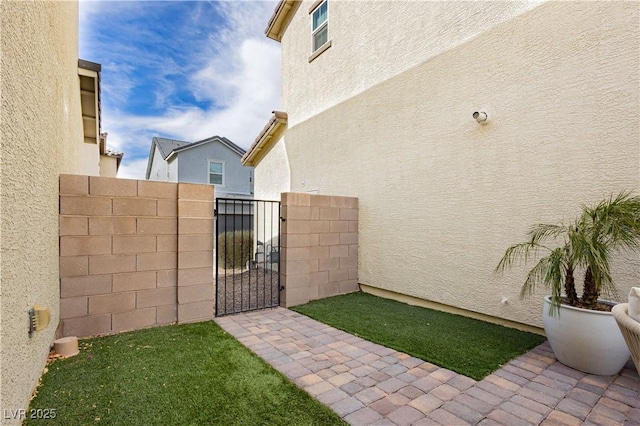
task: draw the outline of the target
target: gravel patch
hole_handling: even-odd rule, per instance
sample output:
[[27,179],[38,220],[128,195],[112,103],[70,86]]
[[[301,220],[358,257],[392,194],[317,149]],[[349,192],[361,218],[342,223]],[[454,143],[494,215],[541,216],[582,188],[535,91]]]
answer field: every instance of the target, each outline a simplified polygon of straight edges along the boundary
[[226,270],[222,268],[218,270],[216,298],[217,310],[217,316],[227,315],[242,312],[273,307],[279,305],[279,274],[276,270],[263,268],[259,266],[248,270],[241,271],[230,269]]

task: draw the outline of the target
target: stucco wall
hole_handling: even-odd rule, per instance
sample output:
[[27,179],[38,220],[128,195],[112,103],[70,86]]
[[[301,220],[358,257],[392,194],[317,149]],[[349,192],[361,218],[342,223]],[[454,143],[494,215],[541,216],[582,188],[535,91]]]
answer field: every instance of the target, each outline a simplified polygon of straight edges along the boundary
[[[443,52],[301,123],[305,116],[338,100],[331,87],[353,94],[362,73],[358,60],[346,63],[339,57],[359,54],[360,45],[343,42],[335,31],[330,37],[335,44],[309,65],[305,56],[293,57],[289,49],[295,49],[296,21],[289,27],[283,45],[285,100],[291,123],[285,137],[291,172],[291,191],[318,190],[320,194],[358,196],[360,203],[360,253],[359,278],[361,283],[489,315],[540,326],[541,298],[517,299],[526,269],[517,269],[498,279],[492,272],[508,245],[522,240],[530,224],[556,221],[576,216],[582,203],[591,203],[621,189],[640,191],[639,14],[639,3],[547,2]],[[640,276],[640,262],[637,256],[616,264],[615,275],[623,297]],[[420,15],[403,3],[392,5],[387,15],[395,16],[394,7],[403,9],[405,21],[387,20],[388,34],[399,33]],[[479,125],[470,115],[479,109],[490,116],[486,125]],[[306,86],[299,80],[288,81],[291,73],[322,82]],[[419,2],[410,6],[444,8],[443,2]],[[370,23],[376,20],[363,13],[357,21]],[[393,51],[400,62],[405,59],[402,47]],[[424,36],[420,48],[429,49],[429,36]],[[299,90],[306,96],[293,95],[286,90]]]
[[281,193],[289,191],[290,187],[290,171],[284,138],[282,138],[272,147],[267,156],[263,158],[254,170],[255,176],[255,199],[278,201]]
[[[0,153],[1,157],[1,271],[0,382],[0,407],[4,410],[26,408],[31,394],[43,369],[59,318],[58,239],[58,176],[60,172],[77,173],[81,171],[83,156],[83,137],[77,64],[77,49],[78,7],[76,2],[48,2],[2,1],[0,5],[0,22],[2,59],[0,67],[1,91]],[[51,308],[51,326],[29,338],[27,331],[27,310],[37,303]],[[8,418],[2,422],[13,423]]]
[[100,176],[105,177],[116,177],[118,169],[117,161],[118,163],[117,157],[112,157],[104,155],[100,156]]
[[100,175],[101,168],[100,165],[100,156],[99,145],[96,143],[84,143],[84,161],[84,167],[82,171],[83,174],[92,176],[96,176]]
[[351,1],[329,0],[328,7],[330,48],[309,64],[308,59],[311,55],[311,17],[309,10],[316,0],[304,0],[282,38],[282,110],[288,112],[288,122],[291,127],[308,118],[404,71],[409,67],[434,57],[487,31],[495,26],[531,9],[541,1],[394,1],[392,7],[388,1]]

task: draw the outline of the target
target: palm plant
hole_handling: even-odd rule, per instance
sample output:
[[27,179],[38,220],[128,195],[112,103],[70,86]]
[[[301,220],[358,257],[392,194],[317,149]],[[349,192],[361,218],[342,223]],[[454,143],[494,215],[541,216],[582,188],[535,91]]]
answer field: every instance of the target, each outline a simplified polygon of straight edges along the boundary
[[[537,258],[541,251],[547,252],[529,272],[521,291],[521,297],[534,293],[538,285],[543,285],[551,291],[550,315],[554,315],[559,312],[559,306],[563,302],[571,306],[595,309],[601,294],[616,298],[616,289],[611,277],[610,262],[613,253],[620,250],[631,250],[640,248],[640,196],[632,196],[627,192],[623,192],[618,195],[604,200],[592,207],[583,206],[581,215],[573,221],[554,225],[540,224],[533,226],[528,233],[527,241],[509,247],[496,268],[496,272],[501,273],[520,260],[526,262],[532,258]],[[577,296],[574,274],[577,268],[585,270],[582,297]]]

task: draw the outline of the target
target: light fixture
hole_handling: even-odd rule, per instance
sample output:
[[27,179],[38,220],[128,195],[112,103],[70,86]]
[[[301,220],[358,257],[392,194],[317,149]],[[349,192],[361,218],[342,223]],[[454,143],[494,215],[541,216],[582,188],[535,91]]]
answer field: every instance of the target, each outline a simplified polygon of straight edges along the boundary
[[41,331],[49,325],[50,321],[50,309],[46,307],[36,304],[28,311],[29,319],[29,337],[31,337],[34,331]]
[[477,111],[472,114],[473,118],[479,123],[484,123],[486,122],[488,117],[486,113],[485,112]]

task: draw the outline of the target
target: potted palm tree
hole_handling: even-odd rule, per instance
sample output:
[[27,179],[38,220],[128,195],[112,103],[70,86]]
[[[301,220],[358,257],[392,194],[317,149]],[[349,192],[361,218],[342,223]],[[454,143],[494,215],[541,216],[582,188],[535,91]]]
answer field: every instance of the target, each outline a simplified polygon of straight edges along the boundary
[[[625,192],[612,196],[591,207],[584,206],[579,217],[568,223],[534,225],[530,230],[526,241],[509,247],[495,269],[499,274],[519,261],[526,261],[536,258],[537,262],[527,275],[521,291],[521,297],[533,294],[539,285],[545,286],[551,294],[545,297],[543,316],[545,333],[558,360],[573,368],[593,374],[609,375],[617,373],[629,359],[629,351],[610,311],[615,303],[600,299],[601,295],[616,299],[617,295],[611,272],[611,256],[622,250],[637,250],[640,246],[640,197]],[[577,293],[575,277],[577,271],[583,271],[584,277],[581,297]],[[546,254],[540,258],[541,251]]]

